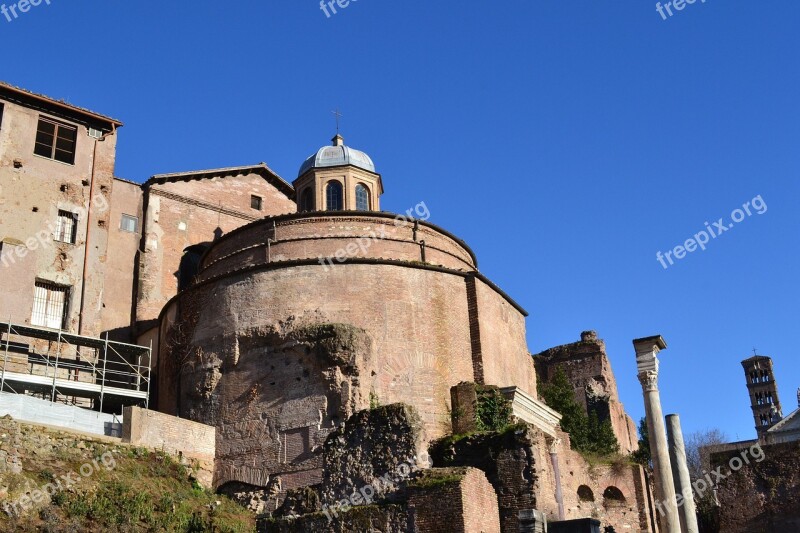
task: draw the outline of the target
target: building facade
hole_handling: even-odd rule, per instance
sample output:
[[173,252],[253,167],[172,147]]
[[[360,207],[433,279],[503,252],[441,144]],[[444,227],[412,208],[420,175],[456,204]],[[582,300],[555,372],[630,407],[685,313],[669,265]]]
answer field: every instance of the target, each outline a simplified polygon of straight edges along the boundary
[[[155,175],[141,184],[114,177],[116,138],[121,122],[69,104],[0,83],[0,250],[5,286],[0,292],[0,319],[16,324],[152,346],[150,399],[160,411],[217,427],[215,487],[262,490],[277,496],[320,481],[323,443],[352,413],[378,405],[405,403],[420,413],[424,444],[451,432],[451,387],[463,381],[514,389],[537,402],[537,373],[526,343],[525,310],[479,271],[476,256],[464,241],[429,221],[380,211],[383,179],[369,155],[347,146],[340,134],[305,160],[291,185],[264,164]],[[622,408],[602,341],[588,335],[578,347],[559,347],[550,356],[584,369],[572,376],[580,402],[610,420],[624,452],[636,449],[635,427]],[[613,490],[606,507],[618,506],[627,529],[649,531],[643,473],[636,467],[602,483],[626,489],[622,499]],[[550,509],[571,518],[598,512],[594,499],[565,479],[567,495]],[[592,470],[565,442],[562,456],[569,472]],[[541,450],[541,475],[559,479],[558,468],[545,466],[555,452]]]

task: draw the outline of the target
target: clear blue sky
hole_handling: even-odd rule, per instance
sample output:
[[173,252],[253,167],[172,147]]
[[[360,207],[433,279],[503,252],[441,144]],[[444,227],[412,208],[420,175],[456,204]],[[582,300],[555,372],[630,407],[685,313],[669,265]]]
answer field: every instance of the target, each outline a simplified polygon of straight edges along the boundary
[[[127,124],[120,132],[117,175],[140,182],[155,173],[266,162],[290,182],[302,161],[335,133],[331,109],[342,108],[345,141],[373,156],[386,184],[383,208],[400,212],[424,200],[436,222],[465,239],[478,254],[482,270],[529,310],[528,329],[531,352],[577,340],[581,330],[595,329],[606,339],[623,401],[635,419],[644,413],[630,339],[660,333],[671,346],[663,354],[661,387],[665,413],[680,412],[687,432],[717,426],[736,439],[755,435],[740,363],[755,348],[775,359],[785,412],[793,411],[800,372],[798,353],[798,184],[800,3],[795,0],[699,0],[665,22],[650,1],[403,1],[359,0],[327,19],[317,0],[153,2],[50,1],[9,22],[0,17],[1,79],[120,118]],[[750,217],[665,270],[656,259],[656,251],[666,252],[759,194],[768,212]]]

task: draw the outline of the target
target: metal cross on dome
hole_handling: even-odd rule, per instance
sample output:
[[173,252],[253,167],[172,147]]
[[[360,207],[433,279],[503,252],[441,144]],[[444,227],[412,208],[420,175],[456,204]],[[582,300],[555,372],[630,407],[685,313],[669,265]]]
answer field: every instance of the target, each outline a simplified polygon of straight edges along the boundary
[[343,115],[338,108],[334,111],[332,111],[332,113],[336,118],[336,131],[338,135],[340,131],[340,119]]

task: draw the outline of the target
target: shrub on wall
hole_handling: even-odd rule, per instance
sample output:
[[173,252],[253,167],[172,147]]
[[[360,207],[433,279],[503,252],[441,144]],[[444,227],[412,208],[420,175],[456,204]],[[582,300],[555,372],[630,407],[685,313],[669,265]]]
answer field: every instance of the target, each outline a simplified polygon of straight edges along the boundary
[[619,453],[619,445],[609,420],[601,421],[594,410],[588,416],[576,399],[573,387],[562,368],[558,368],[555,374],[549,383],[542,380],[539,381],[539,395],[548,406],[562,414],[561,429],[569,434],[572,448],[581,452],[604,456]]
[[510,401],[495,387],[482,387],[478,386],[476,389],[477,397],[477,414],[476,427],[478,431],[500,431],[512,423],[512,406]]

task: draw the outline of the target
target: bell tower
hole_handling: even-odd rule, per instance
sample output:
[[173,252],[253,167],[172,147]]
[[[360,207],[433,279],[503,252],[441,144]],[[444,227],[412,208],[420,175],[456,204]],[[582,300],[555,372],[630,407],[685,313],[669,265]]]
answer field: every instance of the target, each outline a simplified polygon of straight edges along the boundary
[[773,362],[770,357],[756,355],[742,362],[747,382],[748,392],[757,432],[760,436],[783,418],[781,405],[778,394],[777,384],[774,377]]

